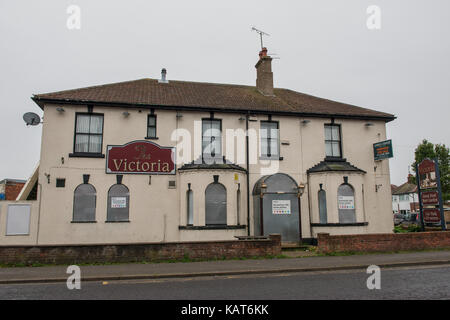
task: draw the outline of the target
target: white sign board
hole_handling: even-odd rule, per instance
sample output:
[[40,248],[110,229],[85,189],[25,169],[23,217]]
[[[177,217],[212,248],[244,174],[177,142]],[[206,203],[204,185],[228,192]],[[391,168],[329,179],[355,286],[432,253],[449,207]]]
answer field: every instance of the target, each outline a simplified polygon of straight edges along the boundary
[[29,233],[30,221],[31,205],[26,204],[20,205],[22,204],[8,204],[7,218],[6,235],[28,235]]
[[111,208],[126,208],[127,204],[126,199],[126,197],[112,197],[111,200]]
[[339,209],[355,209],[354,201],[354,197],[352,196],[338,196],[338,205]]
[[272,213],[275,214],[291,214],[291,204],[290,200],[272,200]]

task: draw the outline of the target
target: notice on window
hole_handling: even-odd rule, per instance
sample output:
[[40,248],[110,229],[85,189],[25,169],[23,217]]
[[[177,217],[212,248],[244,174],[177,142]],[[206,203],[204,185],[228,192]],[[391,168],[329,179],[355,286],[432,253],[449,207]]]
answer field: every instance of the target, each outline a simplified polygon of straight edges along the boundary
[[291,204],[290,200],[272,200],[272,213],[275,214],[291,214]]
[[338,199],[338,208],[341,209],[355,209],[354,201],[354,197],[352,196],[339,196]]
[[126,208],[127,203],[126,202],[126,197],[112,197],[111,200],[111,208]]

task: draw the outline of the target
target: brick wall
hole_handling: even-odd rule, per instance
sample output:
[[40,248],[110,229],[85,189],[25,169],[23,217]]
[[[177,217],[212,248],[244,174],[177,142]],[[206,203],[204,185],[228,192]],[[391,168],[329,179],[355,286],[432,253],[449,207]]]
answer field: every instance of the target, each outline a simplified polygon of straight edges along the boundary
[[5,200],[16,200],[17,197],[21,191],[24,185],[24,183],[8,182],[5,187]]
[[19,246],[0,246],[0,264],[30,264],[34,263],[53,264],[65,264],[113,262],[131,262],[154,261],[192,259],[205,259],[247,257],[277,255],[281,254],[281,235],[275,234],[265,239],[198,242],[156,243],[128,244],[71,245]]
[[327,233],[318,233],[318,249],[320,253],[341,252],[383,252],[407,250],[417,250],[441,248],[450,248],[450,231],[437,231],[435,232],[422,232],[404,233],[382,234],[347,235],[339,235],[331,236]]

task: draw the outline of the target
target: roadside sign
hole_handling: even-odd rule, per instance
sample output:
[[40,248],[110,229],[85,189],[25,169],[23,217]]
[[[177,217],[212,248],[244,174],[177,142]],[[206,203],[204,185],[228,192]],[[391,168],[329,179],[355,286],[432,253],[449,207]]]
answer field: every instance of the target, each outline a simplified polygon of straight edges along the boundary
[[425,230],[425,224],[441,224],[442,229],[446,231],[446,224],[444,215],[441,185],[439,167],[437,159],[424,159],[423,161],[416,165],[416,177],[418,190],[420,210],[421,214],[422,230]]
[[422,203],[424,206],[431,205],[439,205],[439,193],[436,191],[426,191],[422,192]]
[[424,208],[423,211],[423,218],[425,223],[429,223],[438,224],[441,222],[441,217],[440,210],[437,208]]
[[381,160],[391,158],[393,157],[393,155],[392,140],[389,140],[380,142],[373,144],[374,156],[374,160]]

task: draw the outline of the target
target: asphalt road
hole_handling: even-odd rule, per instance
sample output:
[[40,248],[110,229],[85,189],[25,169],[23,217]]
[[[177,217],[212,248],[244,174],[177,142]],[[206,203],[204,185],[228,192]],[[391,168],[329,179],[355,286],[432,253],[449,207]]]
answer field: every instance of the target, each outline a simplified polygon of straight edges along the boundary
[[106,283],[98,282],[81,282],[81,290],[68,290],[65,283],[41,284],[0,285],[0,299],[151,299],[214,300],[218,299],[249,300],[263,300],[344,299],[450,299],[450,266],[431,266],[423,267],[381,269],[381,289],[368,290],[367,285],[367,279],[370,275],[362,271],[317,272],[244,276],[192,278],[180,279],[120,281]]

